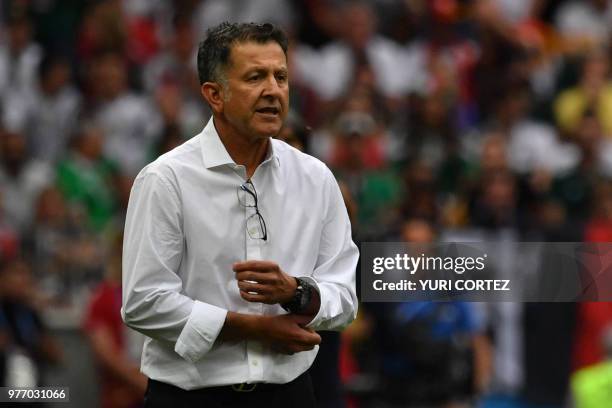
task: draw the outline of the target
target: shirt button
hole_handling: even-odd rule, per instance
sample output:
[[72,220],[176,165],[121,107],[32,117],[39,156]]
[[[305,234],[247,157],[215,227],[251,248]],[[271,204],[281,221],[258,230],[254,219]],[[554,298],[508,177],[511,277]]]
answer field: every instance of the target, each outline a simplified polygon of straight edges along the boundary
[[252,365],[256,367],[257,365],[258,367],[258,360],[253,360],[252,363]]

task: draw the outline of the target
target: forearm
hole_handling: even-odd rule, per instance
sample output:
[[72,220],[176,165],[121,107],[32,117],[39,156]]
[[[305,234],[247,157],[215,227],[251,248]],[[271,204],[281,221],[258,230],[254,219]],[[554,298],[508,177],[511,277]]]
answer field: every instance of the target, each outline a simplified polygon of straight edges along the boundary
[[281,353],[290,354],[313,349],[321,340],[320,336],[310,329],[304,327],[310,318],[303,316],[290,314],[280,315],[250,315],[232,312],[228,312],[223,326],[217,338],[223,341],[258,341]]
[[259,338],[259,328],[261,327],[261,323],[262,316],[245,314],[228,311],[224,324],[219,334],[218,339],[226,341],[255,340]]

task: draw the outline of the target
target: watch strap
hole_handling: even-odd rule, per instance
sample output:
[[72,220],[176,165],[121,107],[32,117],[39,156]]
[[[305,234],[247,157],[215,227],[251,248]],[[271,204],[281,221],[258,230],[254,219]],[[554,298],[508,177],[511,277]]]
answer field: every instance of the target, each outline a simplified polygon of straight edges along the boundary
[[293,277],[296,281],[297,285],[293,298],[288,302],[281,304],[281,307],[287,311],[298,314],[302,312],[307,308],[310,303],[312,297],[312,293],[313,287],[304,279]]

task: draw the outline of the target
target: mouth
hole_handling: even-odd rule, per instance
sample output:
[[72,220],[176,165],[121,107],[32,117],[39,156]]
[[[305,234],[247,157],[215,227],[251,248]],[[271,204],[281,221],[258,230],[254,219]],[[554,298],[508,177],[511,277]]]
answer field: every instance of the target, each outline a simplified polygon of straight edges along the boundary
[[255,110],[255,112],[261,115],[263,115],[271,117],[276,117],[280,115],[280,109],[276,107],[270,106],[271,107],[266,107],[260,108]]

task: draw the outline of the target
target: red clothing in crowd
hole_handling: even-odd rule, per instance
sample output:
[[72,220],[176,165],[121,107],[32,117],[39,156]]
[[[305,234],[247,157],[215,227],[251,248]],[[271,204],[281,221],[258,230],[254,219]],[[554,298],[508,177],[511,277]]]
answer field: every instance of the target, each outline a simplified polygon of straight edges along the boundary
[[[92,334],[101,329],[106,330],[111,337],[115,352],[120,355],[125,355],[127,347],[124,333],[126,329],[122,321],[120,313],[121,303],[121,284],[104,281],[95,291],[89,304],[84,325],[85,332]],[[133,389],[103,366],[99,366],[101,390],[101,408],[130,408],[140,406],[143,400],[143,396],[135,393]]]
[[[586,302],[578,304],[578,322],[576,330],[576,335],[574,353],[574,368],[578,369],[601,362],[605,356],[605,352],[603,344],[603,336],[606,330],[612,327],[612,303],[608,302]],[[585,242],[612,242],[612,222],[605,220],[592,220],[587,225],[585,231]],[[594,259],[593,272],[598,268],[608,268],[611,261],[611,255],[607,255],[604,250],[599,256],[599,259]],[[605,289],[606,288],[595,288],[596,291]]]

